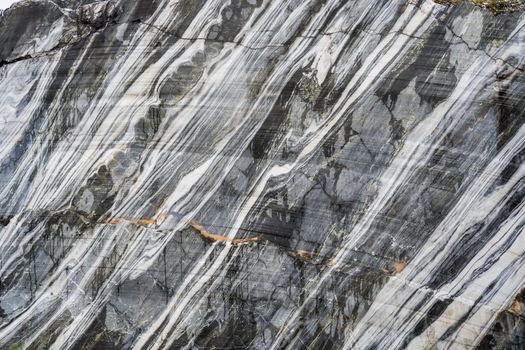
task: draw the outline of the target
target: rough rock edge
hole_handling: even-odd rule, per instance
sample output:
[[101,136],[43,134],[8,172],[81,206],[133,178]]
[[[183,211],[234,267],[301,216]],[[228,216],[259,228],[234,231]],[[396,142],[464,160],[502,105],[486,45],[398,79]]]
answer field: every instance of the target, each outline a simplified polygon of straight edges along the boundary
[[525,10],[525,0],[432,0],[438,4],[449,5],[457,5],[463,1],[467,1],[473,4],[489,11],[495,15],[503,13],[507,13]]

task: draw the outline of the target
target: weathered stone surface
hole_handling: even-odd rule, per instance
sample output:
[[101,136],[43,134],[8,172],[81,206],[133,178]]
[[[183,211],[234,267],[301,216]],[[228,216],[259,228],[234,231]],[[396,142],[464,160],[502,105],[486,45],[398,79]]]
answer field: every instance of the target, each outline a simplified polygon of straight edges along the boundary
[[525,225],[525,12],[520,1],[343,0],[143,0],[75,1],[21,0],[0,15],[0,348],[5,349],[307,349],[520,349],[524,348]]

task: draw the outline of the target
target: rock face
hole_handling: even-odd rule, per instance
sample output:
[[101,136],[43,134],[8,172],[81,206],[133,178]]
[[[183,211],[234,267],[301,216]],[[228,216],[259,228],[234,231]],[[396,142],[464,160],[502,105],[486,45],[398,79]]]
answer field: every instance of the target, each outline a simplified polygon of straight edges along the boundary
[[525,342],[525,97],[525,13],[517,2],[498,8],[502,1],[360,0],[156,0],[74,1],[23,0],[2,13],[0,24],[0,349],[523,349]]

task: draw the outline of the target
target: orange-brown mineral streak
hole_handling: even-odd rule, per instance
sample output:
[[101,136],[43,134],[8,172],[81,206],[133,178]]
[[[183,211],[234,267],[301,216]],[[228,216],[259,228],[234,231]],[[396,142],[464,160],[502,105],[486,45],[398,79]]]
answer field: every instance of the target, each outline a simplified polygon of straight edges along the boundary
[[241,244],[258,241],[260,236],[254,236],[243,238],[231,238],[220,234],[212,233],[207,230],[201,225],[191,220],[187,223],[203,237],[214,241],[218,241],[229,242],[235,244]]
[[407,263],[403,261],[396,261],[393,266],[394,266],[395,271],[398,273],[400,272],[406,267]]

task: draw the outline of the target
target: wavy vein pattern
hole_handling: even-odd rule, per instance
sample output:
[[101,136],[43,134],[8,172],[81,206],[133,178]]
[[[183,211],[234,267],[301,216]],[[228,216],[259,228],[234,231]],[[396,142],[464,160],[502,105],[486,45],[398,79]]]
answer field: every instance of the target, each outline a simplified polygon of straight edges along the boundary
[[33,349],[181,349],[205,348],[310,349],[457,349],[520,348],[524,343],[525,236],[524,177],[525,16],[522,12],[496,14],[466,2],[453,6],[430,1],[252,0],[159,0],[71,1],[23,0],[0,15],[0,102],[0,229],[0,346]]

